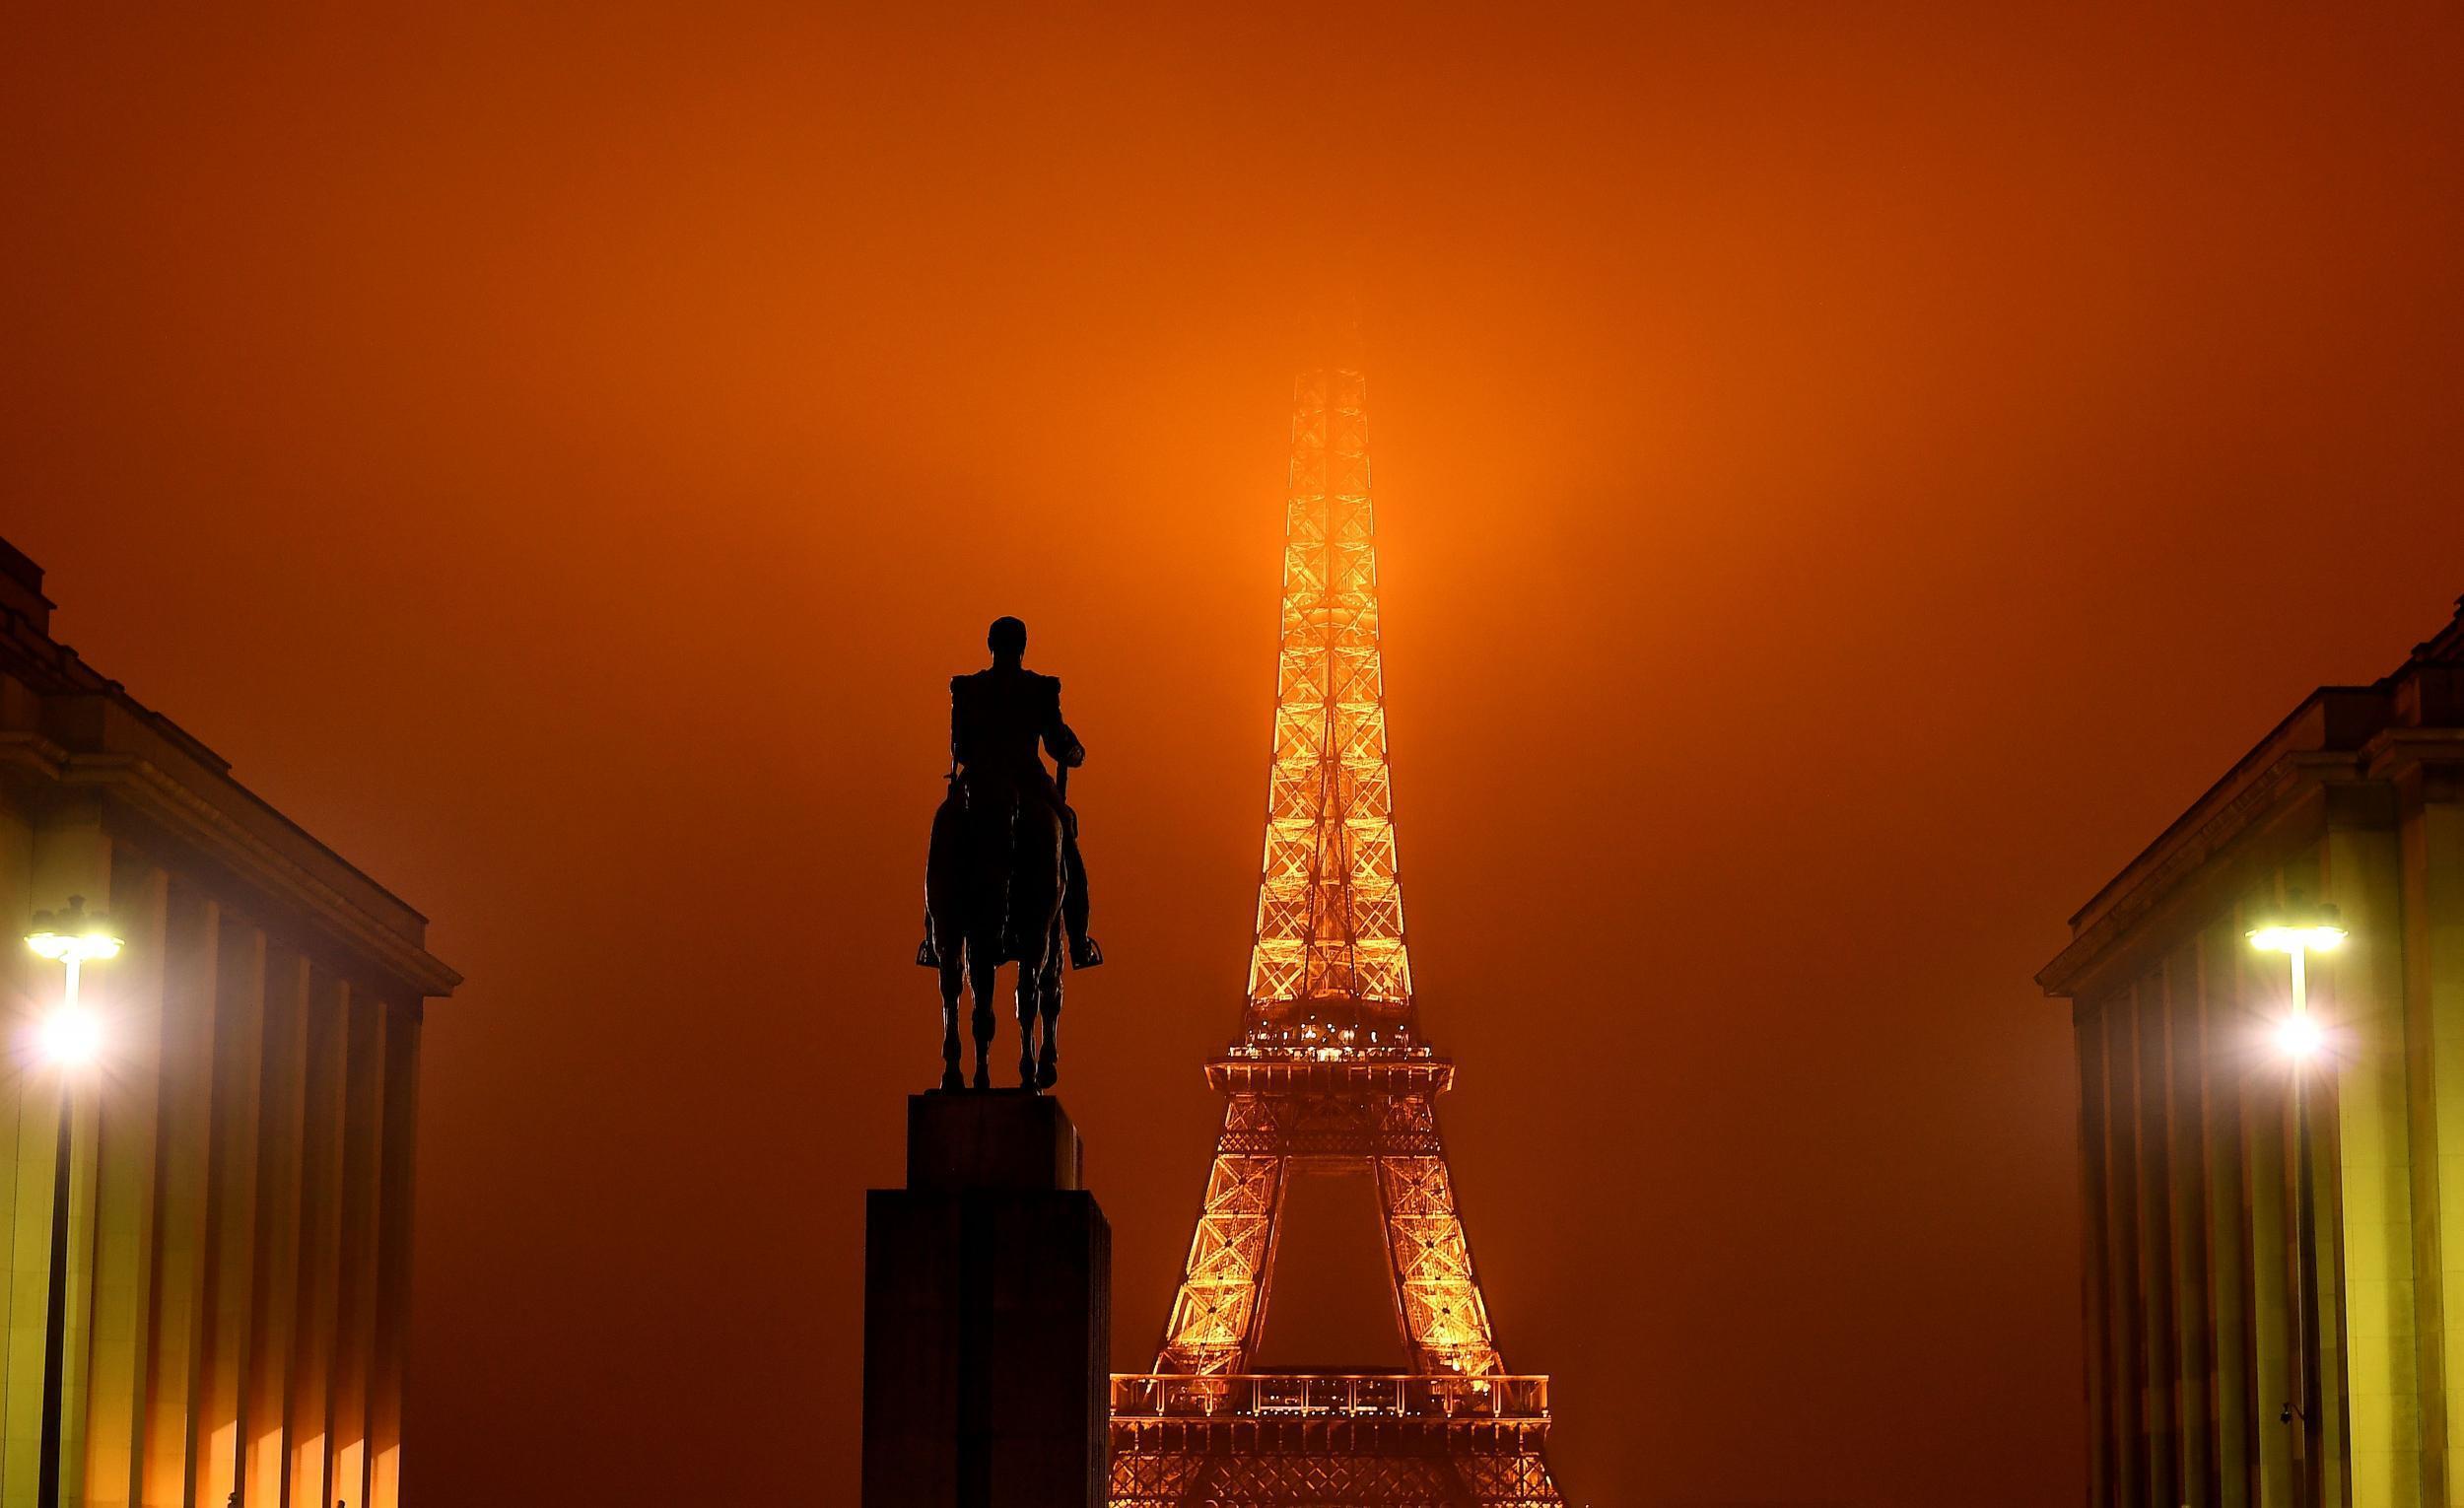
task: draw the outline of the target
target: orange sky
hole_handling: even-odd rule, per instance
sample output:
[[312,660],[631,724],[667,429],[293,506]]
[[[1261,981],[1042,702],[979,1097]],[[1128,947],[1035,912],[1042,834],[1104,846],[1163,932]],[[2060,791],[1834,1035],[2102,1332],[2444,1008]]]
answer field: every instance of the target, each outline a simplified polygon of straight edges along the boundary
[[[1381,7],[1018,12],[600,6],[29,11],[2,55],[0,531],[49,568],[60,635],[235,761],[241,778],[435,918],[434,946],[471,981],[428,1018],[409,1475],[420,1501],[459,1504],[850,1501],[855,1493],[861,1188],[898,1180],[899,1095],[933,1072],[932,987],[910,963],[950,672],[974,667],[990,616],[1020,613],[1093,755],[1079,786],[1110,965],[1072,991],[1063,1086],[1116,1232],[1116,1360],[1145,1365],[1190,1232],[1218,1107],[1198,1066],[1237,1026],[1263,810],[1290,374],[1345,246],[1363,267],[1403,880],[1425,1026],[1465,1066],[1446,1111],[1456,1170],[1508,1363],[1556,1375],[1556,1465],[1573,1501],[1623,1504],[2076,1502],[2081,1481],[2073,1085],[2065,1010],[2030,986],[2072,910],[2315,682],[2371,678],[2443,620],[2464,583],[2462,18],[2423,15],[1709,8],[1622,19]],[[1288,1248],[1269,1351],[1332,1360],[1344,1276],[1310,1284],[1295,1252],[1352,1252],[1367,1215],[1331,1202],[1327,1238]]]

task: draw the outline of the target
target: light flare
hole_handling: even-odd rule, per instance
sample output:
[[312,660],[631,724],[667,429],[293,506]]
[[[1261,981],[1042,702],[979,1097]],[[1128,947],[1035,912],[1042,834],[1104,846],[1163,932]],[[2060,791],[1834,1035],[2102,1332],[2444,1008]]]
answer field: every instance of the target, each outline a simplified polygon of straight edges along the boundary
[[2305,1061],[2318,1055],[2326,1044],[2326,1034],[2313,1017],[2305,1012],[2285,1017],[2275,1028],[2276,1045],[2283,1055],[2296,1061]]
[[63,1007],[45,1016],[36,1028],[36,1044],[43,1061],[59,1066],[73,1068],[89,1065],[101,1055],[103,1039],[102,1023],[92,1012],[76,1007]]

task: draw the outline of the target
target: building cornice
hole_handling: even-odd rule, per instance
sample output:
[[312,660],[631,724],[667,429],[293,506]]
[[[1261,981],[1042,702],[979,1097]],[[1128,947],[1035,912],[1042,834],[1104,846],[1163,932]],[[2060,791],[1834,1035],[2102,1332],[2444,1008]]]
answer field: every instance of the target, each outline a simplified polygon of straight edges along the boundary
[[[2072,918],[2073,940],[2035,976],[2049,994],[2077,997],[2113,964],[2128,960],[2151,918],[2189,899],[2212,905],[2217,888],[2234,883],[2229,864],[2259,833],[2281,832],[2288,817],[2303,812],[2325,822],[2329,803],[2310,799],[2327,787],[2386,783],[2428,771],[2451,781],[2464,765],[2464,728],[2455,727],[2457,663],[2464,658],[2464,613],[2441,634],[2418,647],[2404,665],[2372,685],[2324,687],[2310,694]],[[2370,820],[2348,802],[2339,821]]]
[[2134,863],[2127,887],[2109,888],[2074,925],[2074,939],[2034,977],[2048,995],[2073,996],[2083,993],[2086,983],[2117,959],[2119,947],[2138,935],[2150,918],[2180,900],[2195,881],[2215,875],[2256,834],[2274,829],[2284,817],[2303,808],[2308,798],[2328,785],[2353,778],[2358,764],[2350,750],[2287,752],[2271,764],[2246,772],[2230,790],[2193,810],[2197,820],[2176,824],[2160,847]]
[[[315,870],[332,866],[390,903],[394,898],[226,777],[213,782],[221,791],[204,791],[141,753],[123,750],[74,750],[35,731],[0,730],[0,766],[65,789],[84,789],[106,797],[220,863],[244,882],[300,910],[346,950],[425,996],[446,995],[461,983],[460,975],[425,949],[416,934],[425,928],[421,918],[399,902],[399,918],[387,919]],[[253,831],[225,807],[234,794],[281,825],[279,832],[308,846],[308,860]]]
[[2440,727],[2393,727],[2383,732],[2362,749],[2362,766],[2372,779],[2393,779],[2416,766],[2464,766],[2464,728]]

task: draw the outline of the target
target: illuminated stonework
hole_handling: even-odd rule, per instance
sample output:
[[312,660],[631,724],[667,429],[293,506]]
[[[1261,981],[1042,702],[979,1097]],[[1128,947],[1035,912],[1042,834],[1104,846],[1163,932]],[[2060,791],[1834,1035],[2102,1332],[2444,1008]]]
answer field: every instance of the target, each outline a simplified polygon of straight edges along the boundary
[[[1273,751],[1264,862],[1243,1035],[1205,1070],[1227,1107],[1201,1209],[1154,1373],[1115,1377],[1111,1499],[1116,1508],[1319,1503],[1559,1505],[1545,1461],[1546,1379],[1505,1374],[1466,1237],[1433,1105],[1455,1069],[1418,1038],[1398,877],[1385,716],[1363,378],[1355,370],[1307,373],[1296,385]],[[1367,1169],[1378,1193],[1395,1312],[1411,1373],[1257,1376],[1249,1372],[1267,1313],[1277,1223],[1295,1163]]]

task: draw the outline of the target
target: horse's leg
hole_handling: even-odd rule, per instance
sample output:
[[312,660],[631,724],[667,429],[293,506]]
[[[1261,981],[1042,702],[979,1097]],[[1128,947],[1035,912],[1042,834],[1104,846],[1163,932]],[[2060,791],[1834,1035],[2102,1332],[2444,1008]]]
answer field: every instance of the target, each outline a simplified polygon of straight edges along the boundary
[[1019,953],[1016,1003],[1020,1032],[1020,1070],[1022,1087],[1040,1087],[1034,1026],[1042,1011],[1048,970],[1058,971],[1059,961],[1055,940],[1060,933],[1060,913],[1062,897],[1062,824],[1058,809],[1037,807],[1035,825],[1029,830],[1025,811],[1021,812],[1020,859],[1013,873],[1010,895],[1011,914],[1023,924],[1017,927]]
[[965,946],[954,927],[942,927],[936,918],[934,929],[937,935],[951,939],[939,951],[939,978],[942,999],[943,1030],[942,1051],[944,1065],[940,1086],[945,1092],[964,1088],[965,1080],[961,1068],[961,1042],[959,1028],[959,1005],[965,983]]
[[939,1087],[946,1092],[964,1089],[966,1080],[961,1070],[959,1001],[964,990],[967,965],[967,898],[969,885],[967,808],[955,787],[934,814],[929,843],[925,884],[927,935],[938,969],[943,1020],[942,1051],[944,1068]]
[[1018,1088],[1035,1090],[1035,978],[1021,963],[1018,972]]
[[1044,983],[1038,999],[1043,1031],[1035,1081],[1039,1089],[1049,1089],[1057,1083],[1058,1075],[1057,1026],[1062,1003],[1062,969],[1060,938],[1057,934],[1049,944]]
[[973,1086],[978,1089],[990,1089],[989,1057],[994,1035],[995,1018],[992,1002],[997,990],[998,952],[995,942],[983,938],[971,938],[966,948],[973,985],[972,1024],[975,1049]]
[[1021,1087],[1034,1088],[1036,1084],[1034,1050],[1034,1024],[1043,959],[1022,957],[1018,960],[1015,1000],[1020,1036],[1020,1054],[1019,1062]]

